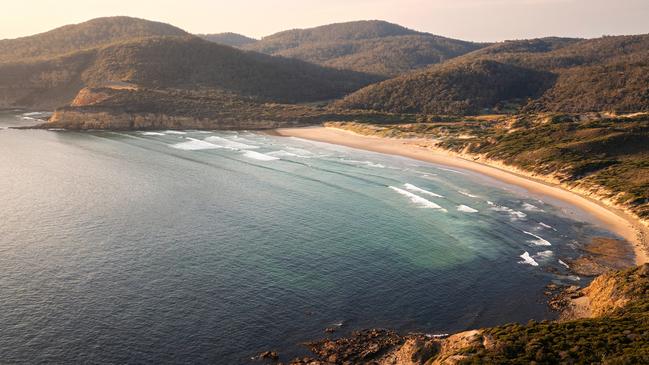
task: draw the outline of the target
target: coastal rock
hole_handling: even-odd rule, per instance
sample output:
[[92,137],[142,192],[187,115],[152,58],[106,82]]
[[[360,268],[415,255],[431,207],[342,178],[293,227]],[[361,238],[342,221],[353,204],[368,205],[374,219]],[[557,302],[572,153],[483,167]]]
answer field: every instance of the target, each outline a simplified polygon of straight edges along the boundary
[[469,349],[475,349],[484,347],[485,340],[481,330],[472,330],[455,334],[443,341],[438,355],[432,363],[434,365],[452,365],[459,364],[469,359],[471,355]]
[[264,351],[257,356],[258,359],[267,360],[277,361],[279,360],[279,356],[278,352],[274,351]]

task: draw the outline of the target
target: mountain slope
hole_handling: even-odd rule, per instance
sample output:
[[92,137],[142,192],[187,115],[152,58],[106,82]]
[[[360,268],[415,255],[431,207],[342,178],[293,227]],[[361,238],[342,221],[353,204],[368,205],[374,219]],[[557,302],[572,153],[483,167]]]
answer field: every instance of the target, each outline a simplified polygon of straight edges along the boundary
[[496,105],[501,102],[524,98],[539,97],[554,81],[554,75],[548,72],[539,71],[488,60],[478,60],[471,62],[451,63],[423,72],[417,72],[369,86],[350,95],[336,105],[346,108],[355,109],[366,109],[404,113],[447,114],[479,114],[484,107]]
[[[442,64],[395,78],[377,85],[372,85],[349,96],[337,104],[341,107],[397,111],[406,109],[410,112],[430,113],[471,114],[487,109],[499,109],[513,101],[525,111],[583,112],[608,110],[620,112],[649,111],[649,35],[608,37],[586,40],[555,38],[504,42],[461,56]],[[465,71],[477,63],[493,62],[505,66],[482,69],[483,75],[479,77]],[[530,83],[530,88],[511,88],[512,83]],[[521,72],[502,72],[505,67],[514,67]],[[538,78],[540,74],[545,75],[541,83]]]
[[248,44],[253,43],[258,41],[257,39],[251,38],[240,34],[228,32],[227,33],[209,34],[197,34],[197,36],[208,41],[224,45],[235,47],[241,47]]
[[148,87],[163,87],[186,88],[212,87],[275,101],[290,102],[314,101],[335,98],[376,80],[363,74],[325,68],[297,60],[280,58],[240,50],[202,40],[196,37],[166,37],[164,38],[151,38],[107,47],[98,51],[97,59],[92,67],[85,71],[85,80],[93,84],[99,84],[106,81],[124,81]]
[[296,60],[243,51],[206,41],[193,36],[179,37],[159,37],[139,39],[79,52],[49,60],[0,64],[0,106],[12,107],[21,106],[54,107],[69,103],[83,86],[102,86],[108,83],[124,82],[147,88],[172,88],[189,89],[212,88],[270,101],[287,102],[304,102],[336,98],[375,81],[374,77],[354,72],[330,69]]
[[91,20],[80,24],[68,25],[43,33],[31,36],[14,39],[0,40],[0,63],[7,62],[23,62],[29,59],[40,58],[50,58],[63,55],[68,53],[110,44],[119,41],[154,36],[179,36],[188,35],[185,31],[168,24],[127,17],[106,17]]
[[298,29],[281,32],[264,38],[260,41],[243,46],[243,48],[269,54],[295,58],[327,66],[387,76],[392,76],[458,56],[482,47],[483,45],[422,33],[383,21],[359,21],[334,24],[308,29]]

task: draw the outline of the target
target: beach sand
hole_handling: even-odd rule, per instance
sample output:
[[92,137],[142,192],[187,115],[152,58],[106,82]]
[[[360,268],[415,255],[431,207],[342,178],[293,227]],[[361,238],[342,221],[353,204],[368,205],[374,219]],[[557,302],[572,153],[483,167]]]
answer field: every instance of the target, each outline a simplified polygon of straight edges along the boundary
[[394,139],[360,135],[353,132],[340,129],[323,127],[306,127],[302,128],[287,128],[272,130],[271,134],[280,136],[293,137],[334,144],[376,152],[397,155],[433,163],[470,170],[525,189],[534,193],[554,198],[580,208],[590,213],[598,221],[608,229],[622,237],[631,243],[635,256],[635,260],[638,265],[649,262],[649,256],[646,252],[648,231],[636,218],[620,210],[609,207],[589,198],[564,189],[557,185],[518,174],[513,171],[505,170],[503,166],[492,166],[462,158],[449,152],[422,147],[422,143],[430,143],[431,141],[420,139]]

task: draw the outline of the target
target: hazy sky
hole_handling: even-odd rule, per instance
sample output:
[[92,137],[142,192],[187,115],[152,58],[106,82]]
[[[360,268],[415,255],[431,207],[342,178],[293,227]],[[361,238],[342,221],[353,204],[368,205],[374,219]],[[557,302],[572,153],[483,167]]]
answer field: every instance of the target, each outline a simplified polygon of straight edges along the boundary
[[259,37],[286,29],[310,27],[336,22],[365,19],[382,19],[418,30],[466,40],[488,41],[556,35],[561,36],[596,37],[603,35],[649,33],[649,0],[325,0],[321,1],[305,0],[233,0],[227,1],[211,0],[0,0],[0,39],[17,37],[42,32],[65,24],[81,22],[96,17],[115,15],[126,15],[171,23],[193,33],[214,33],[228,31]]

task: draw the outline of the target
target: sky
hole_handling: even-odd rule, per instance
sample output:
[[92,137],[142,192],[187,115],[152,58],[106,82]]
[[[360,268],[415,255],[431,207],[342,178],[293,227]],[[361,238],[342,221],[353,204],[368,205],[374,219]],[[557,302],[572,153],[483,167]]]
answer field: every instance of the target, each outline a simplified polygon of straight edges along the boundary
[[236,0],[232,1],[208,0],[3,0],[0,4],[0,39],[13,38],[43,32],[66,24],[77,23],[101,16],[125,15],[170,23],[192,33],[236,32],[257,38],[287,29],[304,28],[344,21],[375,19],[385,20],[417,30],[460,39],[485,42],[551,36],[565,36],[589,38],[608,35],[649,33],[649,0],[320,0]]

